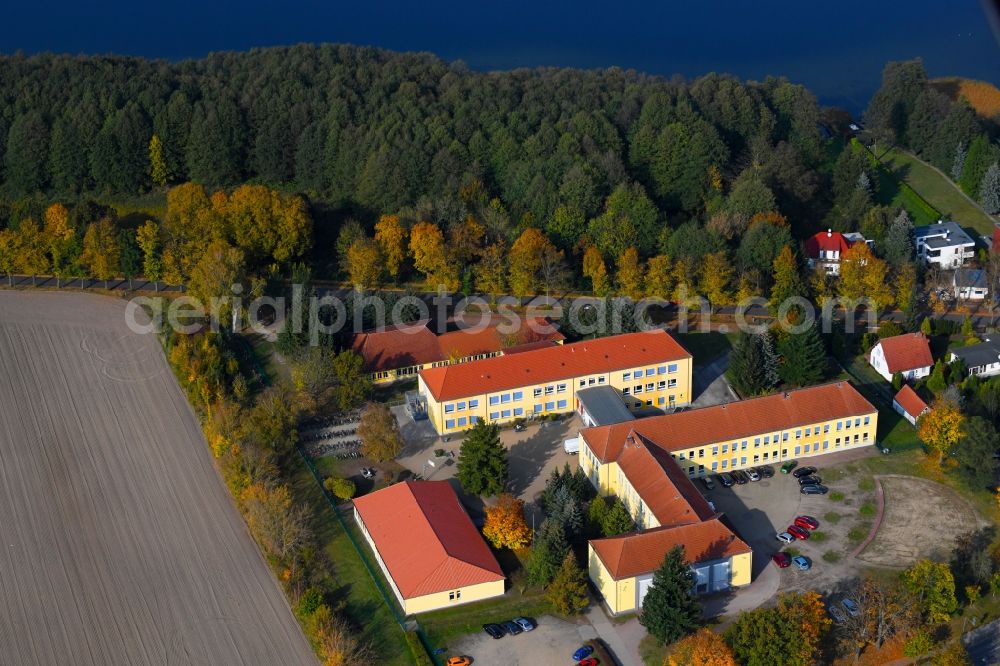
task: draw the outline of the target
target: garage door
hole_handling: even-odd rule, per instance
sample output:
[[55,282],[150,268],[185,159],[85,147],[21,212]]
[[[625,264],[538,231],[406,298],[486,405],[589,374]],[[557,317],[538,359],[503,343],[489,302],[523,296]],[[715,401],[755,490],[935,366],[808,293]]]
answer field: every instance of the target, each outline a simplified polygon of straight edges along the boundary
[[638,606],[642,607],[641,606],[642,602],[652,584],[652,577],[644,579],[640,579],[638,582]]
[[711,582],[711,589],[713,592],[727,589],[729,587],[730,575],[730,561],[726,561],[712,565]]

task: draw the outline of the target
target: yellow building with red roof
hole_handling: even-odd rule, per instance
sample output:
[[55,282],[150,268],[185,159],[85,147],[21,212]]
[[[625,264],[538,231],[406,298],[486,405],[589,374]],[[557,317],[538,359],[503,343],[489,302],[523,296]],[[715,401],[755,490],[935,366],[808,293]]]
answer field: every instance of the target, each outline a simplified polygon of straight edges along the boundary
[[557,413],[569,413],[577,408],[576,391],[595,386],[610,386],[616,390],[630,409],[660,408],[669,409],[690,403],[692,388],[692,356],[665,330],[656,330],[619,335],[509,354],[460,364],[420,369],[418,376],[418,391],[426,402],[428,417],[439,435],[468,429],[480,420],[502,423]]

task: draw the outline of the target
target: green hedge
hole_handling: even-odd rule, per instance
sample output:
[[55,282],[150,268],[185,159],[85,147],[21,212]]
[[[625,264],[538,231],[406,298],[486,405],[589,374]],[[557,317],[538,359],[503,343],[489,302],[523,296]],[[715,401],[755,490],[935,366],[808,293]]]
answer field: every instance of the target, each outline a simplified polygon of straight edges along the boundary
[[414,659],[414,663],[418,666],[435,666],[424,647],[415,631],[407,631],[405,634],[407,643]]

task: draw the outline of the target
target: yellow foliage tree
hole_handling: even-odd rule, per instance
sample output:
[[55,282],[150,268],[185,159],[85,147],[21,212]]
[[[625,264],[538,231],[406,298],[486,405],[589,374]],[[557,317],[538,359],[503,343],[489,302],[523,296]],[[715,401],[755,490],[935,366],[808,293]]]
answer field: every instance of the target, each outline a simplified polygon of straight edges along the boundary
[[583,275],[591,280],[592,290],[595,295],[603,297],[607,295],[609,288],[609,282],[608,275],[603,256],[599,250],[593,246],[589,246],[586,250],[583,257]]
[[509,284],[514,295],[521,297],[532,295],[536,292],[540,284],[540,274],[543,263],[543,257],[546,252],[556,252],[556,248],[540,230],[534,227],[528,227],[513,244],[508,255],[509,271]]
[[382,215],[375,226],[375,233],[374,238],[383,259],[387,271],[393,281],[398,280],[401,266],[406,256],[407,231],[397,215]]
[[841,260],[838,284],[838,293],[840,297],[851,300],[867,299],[878,311],[894,302],[892,290],[888,282],[888,270],[886,262],[875,257],[867,244],[860,242],[852,245],[844,254]]
[[224,237],[223,222],[202,186],[194,183],[186,183],[172,188],[167,192],[167,208],[163,219],[162,228],[164,247],[162,258],[165,273],[171,281],[180,281],[190,276],[191,270],[204,254],[205,250],[214,239]]
[[481,254],[480,261],[476,264],[474,272],[477,289],[494,297],[499,294],[503,293],[506,287],[506,245],[502,240],[491,244],[484,248]]
[[161,242],[159,226],[152,220],[148,220],[136,230],[136,241],[143,255],[143,276],[148,280],[158,281],[161,277],[162,265],[160,255],[160,248]]
[[434,287],[441,286],[448,290],[456,290],[459,284],[457,267],[448,258],[443,234],[438,226],[428,222],[419,222],[410,231],[410,250],[413,257],[414,267],[425,275],[426,281]]
[[187,291],[194,297],[200,299],[206,310],[211,307],[214,299],[218,299],[218,314],[221,320],[227,319],[232,312],[232,301],[228,297],[233,294],[233,286],[243,282],[245,267],[245,258],[242,251],[229,245],[225,240],[217,239],[210,244],[192,270]]
[[917,278],[915,266],[911,263],[905,263],[896,270],[893,282],[893,289],[895,296],[895,301],[899,307],[904,307],[908,304],[916,289],[917,285]]
[[959,408],[952,400],[938,400],[931,407],[930,411],[921,416],[917,424],[919,438],[933,451],[937,454],[939,462],[944,459],[945,454],[962,438],[962,427],[963,417]]
[[670,260],[668,256],[662,254],[651,257],[647,262],[646,278],[645,282],[646,290],[646,296],[654,298],[667,299],[671,296],[672,284],[672,277]]
[[620,290],[625,295],[634,300],[640,300],[643,295],[643,273],[637,249],[630,246],[619,258],[617,264],[617,278]]
[[237,188],[229,197],[213,195],[213,208],[224,221],[233,243],[249,257],[256,259],[272,259],[278,262],[285,262],[299,257],[311,247],[312,223],[303,199],[296,195],[283,194],[261,185],[244,185]]
[[347,271],[351,281],[358,290],[371,289],[377,287],[380,281],[382,266],[382,259],[377,244],[372,240],[365,237],[354,242],[350,247],[347,254]]
[[46,274],[49,270],[50,266],[46,250],[45,238],[34,219],[28,218],[21,221],[17,228],[14,246],[14,250],[16,270],[33,276]]
[[508,548],[514,550],[522,548],[531,543],[532,532],[526,523],[524,515],[524,502],[507,493],[499,495],[495,504],[487,508],[483,534],[495,548]]
[[44,237],[50,255],[52,272],[58,277],[62,276],[66,261],[76,235],[76,230],[71,224],[68,210],[62,203],[56,203],[49,206],[44,213]]
[[80,262],[90,275],[98,279],[106,281],[117,275],[120,269],[120,247],[118,241],[116,228],[110,218],[102,218],[99,222],[88,225],[83,241],[83,248],[80,258]]
[[148,154],[150,166],[150,173],[151,179],[156,185],[161,186],[166,185],[168,178],[168,169],[166,164],[162,142],[159,136],[155,134],[151,137],[148,147]]
[[732,303],[733,298],[730,286],[734,271],[725,251],[708,254],[704,257],[700,273],[700,287],[703,294],[713,305],[726,305]]
[[696,632],[676,642],[663,662],[665,666],[738,666],[731,650],[720,635],[707,628],[702,628]]

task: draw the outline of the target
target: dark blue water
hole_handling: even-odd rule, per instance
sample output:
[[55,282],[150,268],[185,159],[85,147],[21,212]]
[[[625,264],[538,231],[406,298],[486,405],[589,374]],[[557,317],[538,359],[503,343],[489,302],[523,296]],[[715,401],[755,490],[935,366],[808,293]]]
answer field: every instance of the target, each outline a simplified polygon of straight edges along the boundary
[[303,42],[347,42],[403,50],[431,51],[448,60],[462,60],[475,69],[494,69],[546,65],[589,67],[619,66],[669,76],[676,73],[691,77],[711,71],[730,72],[751,80],[781,74],[812,88],[824,102],[860,109],[877,85],[885,61],[922,56],[931,76],[960,75],[1000,83],[1000,52],[977,0],[936,0],[823,2],[819,0],[680,0],[652,2],[579,0],[575,2],[398,1],[246,0],[242,2],[113,0],[92,4],[61,0],[45,3],[7,3],[0,29],[0,51],[132,54],[173,59],[195,57],[214,51]]

